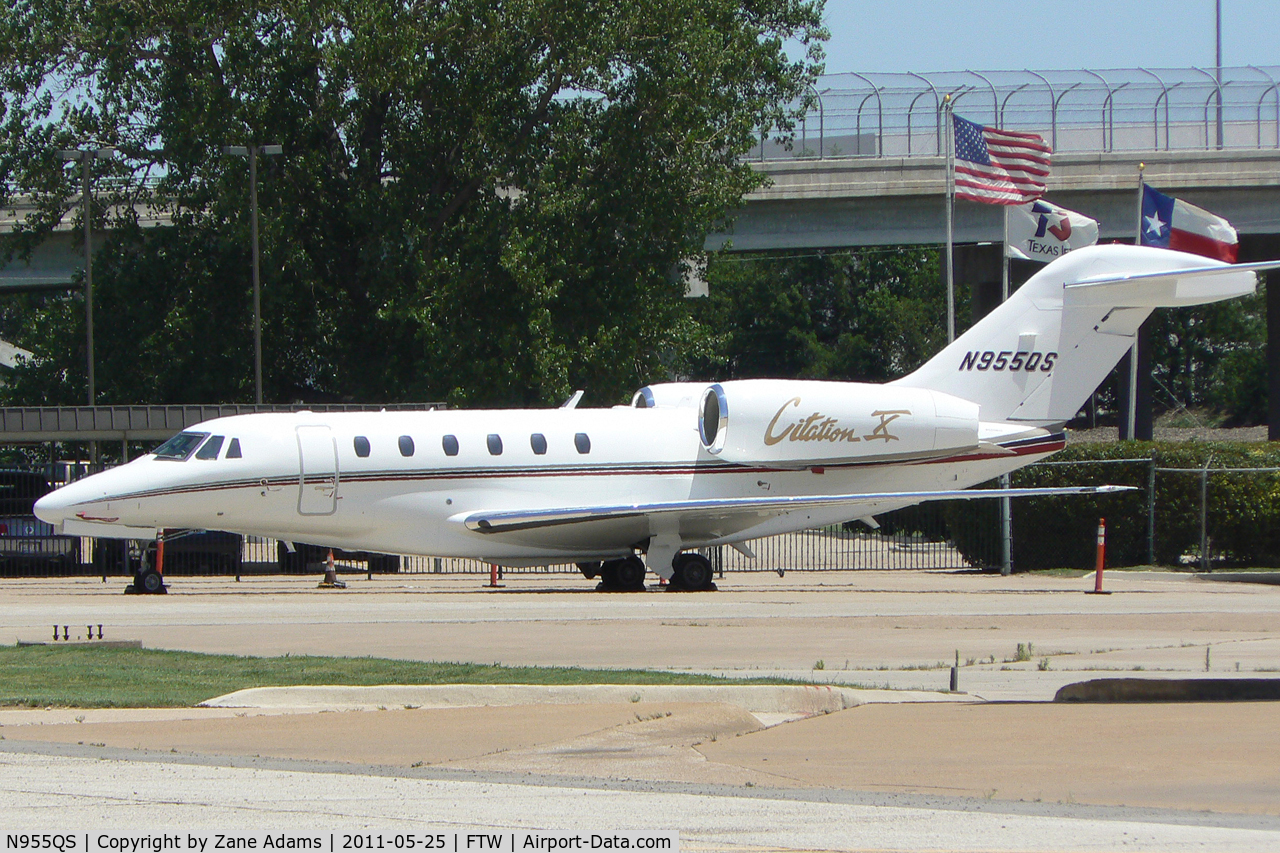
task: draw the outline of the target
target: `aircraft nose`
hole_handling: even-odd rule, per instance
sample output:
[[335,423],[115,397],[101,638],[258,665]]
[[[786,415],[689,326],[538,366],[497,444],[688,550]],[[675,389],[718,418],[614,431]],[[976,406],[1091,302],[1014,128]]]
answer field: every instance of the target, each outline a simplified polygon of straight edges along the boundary
[[106,491],[100,482],[94,482],[99,475],[95,475],[59,488],[38,499],[34,505],[34,511],[36,516],[47,523],[56,525],[74,516],[72,509],[83,504],[103,499],[106,495]]
[[41,520],[50,524],[57,525],[66,519],[69,503],[62,493],[64,489],[59,489],[45,495],[37,500],[34,505],[34,513]]

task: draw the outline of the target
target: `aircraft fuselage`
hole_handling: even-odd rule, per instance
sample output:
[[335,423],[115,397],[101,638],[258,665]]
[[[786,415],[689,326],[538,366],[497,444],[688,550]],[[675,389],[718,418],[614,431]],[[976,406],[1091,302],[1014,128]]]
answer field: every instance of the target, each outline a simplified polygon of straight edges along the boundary
[[[728,462],[707,451],[701,440],[696,408],[449,410],[413,412],[257,414],[211,420],[185,431],[193,445],[183,459],[149,455],[58,491],[66,531],[122,536],[132,530],[178,528],[214,529],[352,549],[449,557],[474,557],[513,565],[623,557],[655,532],[645,515],[490,535],[470,530],[463,521],[474,513],[511,508],[527,510],[635,503],[967,488],[1060,449],[1061,436],[1016,427],[1020,448],[995,455],[971,452],[886,461],[858,460],[799,467]],[[861,515],[859,508],[841,507],[684,522],[678,532],[683,547],[690,548],[844,521]],[[57,511],[50,500],[40,506],[43,516]],[[222,436],[215,453],[206,449]]]

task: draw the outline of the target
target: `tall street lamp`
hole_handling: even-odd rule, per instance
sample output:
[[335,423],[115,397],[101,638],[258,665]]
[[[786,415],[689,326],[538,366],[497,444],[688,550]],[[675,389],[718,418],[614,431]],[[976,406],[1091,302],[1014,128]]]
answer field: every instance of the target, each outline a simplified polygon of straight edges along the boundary
[[107,159],[115,155],[115,147],[85,147],[77,149],[59,150],[59,156],[65,161],[74,161],[82,163],[82,215],[84,230],[85,300],[86,310],[88,405],[96,405],[93,310],[92,258],[91,164],[96,159]]
[[251,203],[251,228],[253,284],[255,399],[258,404],[263,403],[262,374],[261,315],[258,212],[257,191],[257,157],[262,156],[274,156],[283,154],[282,146],[277,144],[268,145],[234,146],[224,146],[224,152],[230,155],[248,157],[249,166]]

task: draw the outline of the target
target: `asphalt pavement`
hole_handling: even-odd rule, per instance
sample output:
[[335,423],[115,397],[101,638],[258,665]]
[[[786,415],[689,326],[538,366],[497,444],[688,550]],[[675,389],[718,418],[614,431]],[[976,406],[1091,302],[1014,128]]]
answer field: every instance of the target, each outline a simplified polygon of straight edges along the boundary
[[[765,701],[742,694],[480,693],[465,687],[414,693],[289,692],[225,698],[201,709],[12,709],[0,711],[0,820],[6,828],[64,821],[87,827],[317,829],[375,828],[677,830],[686,849],[1280,850],[1280,732],[1274,703],[1071,705],[1048,702],[1062,684],[1102,677],[1273,677],[1280,668],[1280,587],[1260,576],[1208,581],[1177,573],[1109,573],[1110,596],[1086,595],[1093,578],[902,572],[729,574],[715,593],[596,594],[580,576],[509,576],[493,591],[479,577],[351,577],[347,590],[317,590],[314,579],[171,579],[169,596],[124,596],[120,579],[0,580],[0,637],[47,642],[53,625],[103,625],[106,639],[140,640],[147,647],[249,655],[324,654],[515,664],[668,669],[748,676],[781,675],[832,687]],[[945,691],[958,652],[960,694]]]

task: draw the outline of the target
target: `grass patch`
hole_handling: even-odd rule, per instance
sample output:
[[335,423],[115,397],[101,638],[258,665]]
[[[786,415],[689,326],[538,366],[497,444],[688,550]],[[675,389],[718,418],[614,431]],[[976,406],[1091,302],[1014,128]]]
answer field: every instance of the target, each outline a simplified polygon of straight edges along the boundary
[[117,649],[88,646],[49,647],[0,647],[0,705],[36,707],[186,707],[240,689],[264,686],[325,685],[539,684],[544,685],[606,684],[664,685],[697,684],[801,684],[787,679],[727,679],[697,674],[638,670],[596,670],[576,668],[528,667],[314,656],[246,657],[144,649]]

